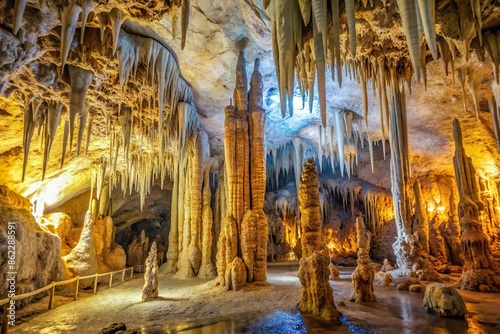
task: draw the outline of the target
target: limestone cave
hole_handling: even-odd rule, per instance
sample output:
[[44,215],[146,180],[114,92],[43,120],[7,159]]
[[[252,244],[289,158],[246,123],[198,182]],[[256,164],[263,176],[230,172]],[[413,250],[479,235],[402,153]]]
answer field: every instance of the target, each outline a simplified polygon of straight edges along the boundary
[[1,0],[0,9],[0,333],[283,333],[500,333],[500,2],[491,0]]

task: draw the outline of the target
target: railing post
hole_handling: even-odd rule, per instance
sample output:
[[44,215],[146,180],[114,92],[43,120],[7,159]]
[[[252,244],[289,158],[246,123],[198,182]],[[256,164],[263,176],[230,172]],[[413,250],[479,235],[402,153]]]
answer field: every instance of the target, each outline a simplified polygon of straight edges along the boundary
[[55,292],[55,285],[53,281],[51,284],[52,286],[50,290],[51,292],[50,291],[49,304],[49,310],[53,309],[54,298]]
[[94,285],[94,295],[97,291],[97,283],[98,275],[96,272],[95,276]]
[[80,278],[81,277],[77,276],[76,284],[75,293],[74,300],[76,301],[78,296],[79,286],[79,282]]
[[134,279],[133,278],[134,267],[132,266],[131,268],[130,279]]
[[3,334],[7,333],[9,324],[8,321],[8,309],[7,309],[10,304],[10,300],[9,299],[9,303],[3,305],[2,321],[1,334]]
[[124,282],[125,273],[126,269],[123,269],[122,272],[122,282]]
[[109,283],[109,288],[113,287],[112,286],[113,274],[114,273],[113,270],[110,274]]

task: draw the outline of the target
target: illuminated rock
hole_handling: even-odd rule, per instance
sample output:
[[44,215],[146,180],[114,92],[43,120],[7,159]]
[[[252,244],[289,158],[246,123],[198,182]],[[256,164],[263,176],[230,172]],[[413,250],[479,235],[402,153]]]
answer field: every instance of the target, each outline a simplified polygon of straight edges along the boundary
[[438,283],[431,283],[426,288],[423,303],[424,307],[428,312],[432,312],[444,317],[464,317],[467,312],[466,306],[462,298],[455,288]]
[[341,314],[335,307],[333,296],[333,291],[329,283],[330,269],[330,260],[327,249],[322,240],[321,220],[319,204],[319,190],[318,175],[315,163],[313,159],[308,159],[304,165],[302,173],[298,196],[300,205],[301,215],[302,237],[302,250],[303,256],[300,261],[300,265],[298,273],[299,279],[302,286],[301,299],[297,307],[299,311],[315,315],[329,321],[339,321]]
[[156,242],[153,242],[147,258],[145,262],[145,271],[144,278],[145,282],[143,287],[142,296],[142,302],[153,300],[158,297],[158,270],[157,251]]
[[127,263],[129,266],[142,265],[146,259],[149,247],[149,239],[146,235],[144,229],[138,237],[133,240],[129,245],[127,249]]
[[479,211],[484,211],[484,204],[479,198],[478,191],[478,187],[476,183],[476,172],[471,160],[466,154],[463,146],[462,137],[462,132],[458,120],[454,118],[453,125],[453,132],[455,143],[455,155],[453,159],[455,170],[455,174],[460,196],[459,209],[460,225],[462,234],[460,239],[464,261],[461,279],[461,288],[465,290],[479,290],[481,285],[487,285],[492,291],[497,291],[495,284],[493,271],[496,267],[495,263],[492,257],[489,238],[484,234],[482,226],[479,219]]
[[340,273],[337,267],[332,263],[330,263],[329,266],[330,275],[329,279],[331,280],[335,280],[336,281],[340,280]]
[[[28,209],[29,201],[4,186],[0,186],[0,237],[3,241],[0,245],[0,252],[6,256],[0,265],[0,291],[1,295],[7,295],[9,289],[8,272],[17,272],[15,288],[17,294],[26,293],[44,287],[52,282],[65,279],[65,268],[60,256],[61,242],[58,236],[41,229]],[[15,246],[15,260],[9,264],[9,250],[13,251],[9,246]],[[10,244],[8,240],[15,240],[14,245]],[[21,301],[23,305],[31,299]]]
[[374,272],[370,263],[369,255],[370,243],[370,237],[366,231],[363,220],[360,216],[356,220],[356,221],[358,252],[357,266],[352,275],[352,283],[354,290],[348,298],[349,301],[360,302],[370,302],[377,301],[373,290]]

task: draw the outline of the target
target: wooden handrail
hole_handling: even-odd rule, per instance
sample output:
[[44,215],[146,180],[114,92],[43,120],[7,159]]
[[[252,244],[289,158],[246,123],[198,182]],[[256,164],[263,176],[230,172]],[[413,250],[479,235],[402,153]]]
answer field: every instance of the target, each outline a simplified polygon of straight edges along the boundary
[[[125,279],[125,273],[130,269],[130,279],[132,279],[134,270],[136,266],[132,266],[121,270],[104,273],[85,276],[77,276],[67,280],[55,282],[52,282],[46,286],[30,292],[19,295],[17,295],[12,298],[8,298],[0,300],[0,306],[2,306],[10,303],[11,300],[18,301],[30,297],[34,296],[38,294],[47,290],[51,289],[49,297],[49,309],[52,309],[54,300],[55,292],[55,287],[64,285],[76,282],[76,284],[74,300],[76,300],[78,295],[78,289],[80,280],[85,279],[94,278],[94,293],[98,292],[97,291],[97,278],[109,275],[109,287],[112,288],[113,276],[114,274],[121,273],[122,283]],[[4,307],[3,314],[2,313],[3,323],[1,329],[1,334],[7,333],[8,329],[8,322],[7,318],[8,312],[7,307]]]

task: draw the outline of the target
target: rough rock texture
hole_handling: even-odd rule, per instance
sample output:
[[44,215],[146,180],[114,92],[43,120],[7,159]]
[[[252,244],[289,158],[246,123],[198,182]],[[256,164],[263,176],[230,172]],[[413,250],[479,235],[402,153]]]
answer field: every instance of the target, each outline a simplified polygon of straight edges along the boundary
[[61,212],[57,212],[55,213],[45,214],[43,218],[40,220],[40,224],[48,229],[52,233],[58,235],[61,240],[61,255],[63,256],[68,254],[71,249],[75,247],[78,241],[74,236],[75,225],[73,223],[71,217]]
[[373,283],[375,274],[370,263],[369,255],[368,255],[370,247],[370,237],[367,232],[362,218],[358,217],[356,221],[358,252],[357,266],[352,275],[352,283],[354,290],[348,298],[349,301],[360,302],[372,302],[376,300],[373,289]]
[[[238,61],[234,94],[235,106],[231,105],[226,107],[226,117],[224,125],[225,173],[227,209],[223,228],[218,241],[217,267],[218,273],[217,283],[224,285],[227,291],[236,286],[227,279],[237,274],[244,275],[231,280],[244,281],[243,276],[248,283],[264,284],[266,280],[268,230],[267,217],[263,210],[266,184],[265,141],[265,113],[262,107],[262,80],[259,70],[259,60],[255,62],[249,92],[247,86],[245,59],[241,51]],[[245,273],[235,269],[235,256],[241,257],[246,267]]]
[[330,273],[328,269],[329,258],[326,252],[316,251],[308,257],[301,258],[298,274],[302,288],[301,299],[296,308],[302,312],[315,315],[329,321],[340,321],[341,314],[335,307],[333,295],[333,291],[328,280]]
[[389,273],[382,272],[379,272],[375,273],[374,283],[377,284],[381,285],[385,287],[390,286],[393,281],[393,278],[391,274]]
[[226,280],[225,289],[227,291],[232,290],[237,291],[241,289],[245,286],[247,279],[247,269],[243,260],[239,257],[235,257],[233,261],[228,264],[225,273],[225,282]]
[[144,279],[145,281],[142,292],[142,302],[153,300],[158,297],[158,269],[157,251],[156,242],[153,242],[151,247],[147,258],[145,262],[145,270]]
[[329,279],[332,280],[336,281],[340,280],[340,273],[336,266],[332,263],[329,264],[329,268],[330,274]]
[[319,251],[325,248],[322,237],[322,220],[320,212],[319,187],[318,174],[314,160],[315,159],[310,158],[304,164],[299,187],[298,197],[301,216],[301,222],[302,232],[301,236],[302,254],[302,258],[312,255],[315,250]]
[[330,261],[327,249],[322,239],[321,218],[319,204],[319,190],[318,175],[315,163],[313,159],[308,159],[304,165],[302,173],[298,196],[300,205],[302,233],[301,241],[302,245],[302,256],[298,274],[302,287],[301,299],[297,307],[299,311],[315,315],[329,321],[339,321],[341,315],[336,308],[333,299],[333,291],[329,283],[330,269]]
[[[84,223],[78,243],[67,256],[63,257],[63,259],[70,273],[76,276],[84,276],[96,274],[98,270],[98,261],[96,253],[96,249],[92,231],[93,227],[92,213],[88,210],[87,212]],[[92,282],[83,282],[81,283],[91,284]]]
[[431,283],[426,287],[423,302],[424,307],[427,311],[435,313],[440,316],[449,317],[464,317],[467,312],[465,303],[460,295],[456,290],[456,289],[450,286],[446,286],[440,283]]
[[459,209],[460,225],[462,234],[460,239],[464,260],[464,264],[461,279],[461,288],[465,290],[479,290],[480,285],[487,285],[491,290],[498,291],[494,285],[494,275],[495,263],[492,258],[490,247],[490,241],[483,231],[479,216],[479,212],[484,210],[484,203],[479,199],[478,192],[478,187],[476,183],[476,173],[473,165],[470,159],[465,153],[463,146],[461,129],[458,120],[454,118],[453,125],[453,131],[455,143],[455,154],[454,158],[455,174],[460,196]]
[[[17,272],[16,279],[16,293],[18,294],[30,292],[49,284],[53,281],[65,280],[65,272],[63,263],[60,256],[61,242],[57,236],[45,231],[38,225],[30,211],[30,204],[28,200],[2,185],[0,189],[0,279],[0,295],[6,295],[8,290],[8,272]],[[15,267],[10,267],[9,240],[15,240]]]

